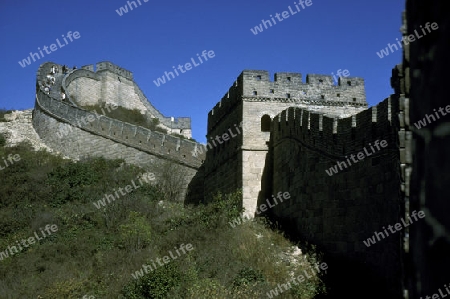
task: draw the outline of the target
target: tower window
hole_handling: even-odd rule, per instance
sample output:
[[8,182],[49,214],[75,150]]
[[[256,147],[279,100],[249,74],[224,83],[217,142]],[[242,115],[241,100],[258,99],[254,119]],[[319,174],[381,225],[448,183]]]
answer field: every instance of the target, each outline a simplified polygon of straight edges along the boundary
[[321,95],[321,99],[324,99],[325,98],[324,95]]
[[290,82],[291,82],[291,77],[287,77],[287,81]]
[[319,84],[323,84],[323,80],[321,79],[319,79]]
[[257,95],[257,91],[253,91],[253,95]]
[[269,115],[263,115],[261,119],[261,131],[264,132],[270,132],[271,118]]
[[289,93],[287,93],[286,96],[287,98],[291,98],[291,94]]
[[340,94],[337,94],[337,97],[340,97]]
[[351,81],[347,81],[347,85],[350,86],[351,86]]
[[261,81],[262,78],[261,75],[257,75],[256,78],[258,81]]
[[274,94],[272,93],[274,93],[274,89],[270,89],[270,93]]
[[356,102],[356,98],[353,98],[353,101]]

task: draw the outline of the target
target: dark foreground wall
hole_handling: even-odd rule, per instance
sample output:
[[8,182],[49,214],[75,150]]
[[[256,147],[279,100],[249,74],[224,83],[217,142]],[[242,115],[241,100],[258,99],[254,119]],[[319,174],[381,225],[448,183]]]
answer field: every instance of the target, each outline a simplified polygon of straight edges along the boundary
[[[373,237],[375,232],[383,232],[383,227],[394,226],[404,214],[404,202],[401,187],[403,181],[400,164],[400,155],[405,143],[400,144],[400,132],[404,117],[400,109],[400,103],[405,100],[393,95],[376,106],[349,118],[336,120],[298,108],[290,108],[284,111],[274,119],[271,130],[271,144],[268,158],[272,165],[263,188],[266,192],[260,196],[259,205],[264,203],[266,199],[280,192],[290,192],[290,198],[267,210],[272,219],[280,223],[293,239],[304,241],[317,245],[325,254],[325,259],[330,262],[328,284],[334,296],[343,296],[358,295],[362,298],[400,298],[402,293],[403,230],[381,236],[372,244],[363,244],[367,239]],[[327,173],[331,167],[362,151],[364,157],[357,163],[347,161],[347,168],[342,164],[337,173]],[[364,291],[355,293],[356,285],[363,287]],[[384,144],[378,148],[374,146],[375,140]]]
[[[447,6],[449,1],[443,0],[434,0],[428,1],[408,0],[406,8],[406,21],[404,34],[414,34],[415,29],[422,36],[421,26],[425,27],[427,22],[436,22],[439,28],[409,44],[405,49],[402,72],[405,76],[399,87],[409,99],[410,113],[409,125],[414,137],[414,145],[410,193],[410,209],[420,209],[426,212],[425,220],[410,228],[410,257],[407,264],[409,298],[431,297],[435,294],[442,298],[439,289],[448,297],[444,284],[450,289],[450,200],[448,192],[448,186],[450,182],[450,115],[443,116],[438,110],[450,106],[450,99],[448,89],[450,62],[450,14]],[[414,125],[419,121],[426,119],[426,114],[430,120],[425,127],[418,128]],[[439,119],[433,114],[438,111]],[[434,115],[434,119],[429,115]]]

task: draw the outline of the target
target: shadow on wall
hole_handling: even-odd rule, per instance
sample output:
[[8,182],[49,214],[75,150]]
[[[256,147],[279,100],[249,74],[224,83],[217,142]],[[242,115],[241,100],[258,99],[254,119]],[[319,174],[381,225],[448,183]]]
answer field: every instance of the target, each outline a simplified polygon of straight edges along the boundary
[[187,190],[186,196],[184,202],[185,205],[197,205],[203,203],[204,203],[204,179],[205,181],[204,174],[205,168],[204,163],[198,170],[188,185]]
[[[261,178],[261,189],[259,192],[257,202],[257,207],[260,207],[261,205],[266,203],[266,199],[271,199],[271,195],[273,194],[273,188],[272,184],[273,180],[273,151],[269,151],[266,155],[264,167],[263,172]],[[268,209],[267,211],[262,213],[259,215],[255,213],[255,217],[261,216],[271,218],[273,217],[273,209]]]
[[[322,260],[329,265],[326,275],[322,277],[327,289],[327,293],[318,295],[313,298],[318,299],[326,298],[367,299],[379,299],[386,298],[390,299],[403,298],[401,297],[393,297],[389,295],[393,292],[386,283],[385,277],[381,274],[374,271],[370,266],[355,260],[346,257],[342,255],[333,255],[325,253]],[[294,243],[298,244],[303,253],[311,250],[311,246],[305,242],[306,238],[299,234],[296,228],[295,219],[289,219],[278,220],[272,229],[279,229],[284,232],[286,237]],[[325,252],[325,248],[315,245],[314,251],[322,253]]]

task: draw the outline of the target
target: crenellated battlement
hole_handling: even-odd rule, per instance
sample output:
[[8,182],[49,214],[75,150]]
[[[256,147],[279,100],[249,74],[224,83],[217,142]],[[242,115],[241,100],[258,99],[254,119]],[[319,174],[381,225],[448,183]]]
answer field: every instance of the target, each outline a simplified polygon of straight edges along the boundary
[[322,100],[326,102],[344,102],[349,105],[362,104],[367,105],[364,84],[364,79],[357,77],[350,77],[344,78],[340,77],[337,85],[334,84],[333,77],[328,75],[324,75],[310,74],[306,75],[306,84],[302,80],[302,75],[299,73],[292,73],[286,72],[274,74],[274,81],[270,81],[268,72],[262,71],[245,70],[240,76],[243,78],[243,92],[242,96],[246,97],[261,98],[269,99],[273,101],[279,101],[279,99],[290,99],[294,101],[301,100]]
[[274,74],[274,81],[270,81],[268,72],[260,70],[244,70],[238,77],[233,85],[225,95],[208,114],[208,131],[212,130],[222,119],[225,115],[229,114],[239,102],[243,101],[273,103],[291,103],[292,106],[297,106],[314,105],[326,107],[346,107],[367,108],[368,106],[366,99],[364,83],[364,79],[357,77],[340,77],[336,86],[334,83],[333,77],[329,75],[324,75],[310,74],[306,75],[306,82],[303,83],[302,74],[289,72],[280,72]]
[[236,105],[240,102],[242,94],[242,79],[239,77],[229,89],[228,91],[216,105],[212,108],[208,114],[208,129],[207,127],[208,133],[214,127],[225,117],[233,110],[235,109]]
[[309,149],[315,150],[335,160],[343,159],[347,154],[358,152],[369,144],[377,139],[385,139],[393,148],[398,144],[392,144],[393,140],[392,122],[398,122],[398,119],[391,117],[399,112],[399,106],[397,96],[391,96],[377,105],[350,117],[340,119],[327,117],[322,114],[313,112],[307,109],[295,108],[293,107],[283,111],[273,119],[271,126],[272,143],[276,144],[286,138],[293,138]]
[[108,61],[104,61],[96,64],[97,72],[107,70],[116,74],[124,77],[130,80],[133,80],[133,76],[132,72],[118,66]]

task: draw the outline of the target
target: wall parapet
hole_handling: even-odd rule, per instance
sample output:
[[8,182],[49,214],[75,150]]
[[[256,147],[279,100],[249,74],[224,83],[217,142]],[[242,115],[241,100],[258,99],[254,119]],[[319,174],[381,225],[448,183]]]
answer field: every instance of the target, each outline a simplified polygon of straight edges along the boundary
[[124,77],[130,80],[133,80],[133,76],[132,72],[127,70],[112,63],[108,61],[104,61],[96,64],[97,72],[103,71],[107,70],[116,74]]
[[[36,107],[59,121],[72,125],[90,133],[94,134],[137,149],[144,152],[196,169],[200,167],[204,159],[204,153],[193,157],[192,153],[196,147],[201,144],[192,141],[154,131],[94,113],[85,110],[61,101],[50,95],[45,94],[39,87],[39,83],[43,80],[53,65],[60,65],[48,62],[41,65],[37,73],[38,88],[36,94]],[[75,77],[79,77],[84,74],[88,74],[94,78],[99,75],[86,69],[73,70],[63,78],[61,88],[64,88],[66,82]],[[81,121],[83,118],[91,121],[85,122]]]
[[241,78],[237,78],[233,85],[229,89],[228,91],[216,105],[212,108],[208,114],[208,126],[207,131],[210,132],[225,116],[229,114],[229,112],[233,110],[236,105],[240,102],[242,93],[242,82]]
[[346,155],[357,152],[377,139],[388,141],[388,148],[397,147],[397,144],[392,144],[396,140],[392,134],[392,130],[393,122],[397,123],[398,119],[394,116],[399,113],[399,100],[397,95],[392,95],[379,104],[350,117],[341,119],[328,117],[320,113],[310,111],[306,109],[292,107],[283,111],[273,119],[271,127],[272,141],[275,144],[286,138],[293,138],[300,142],[305,146],[311,149],[316,149],[331,158],[336,159],[344,160]]

